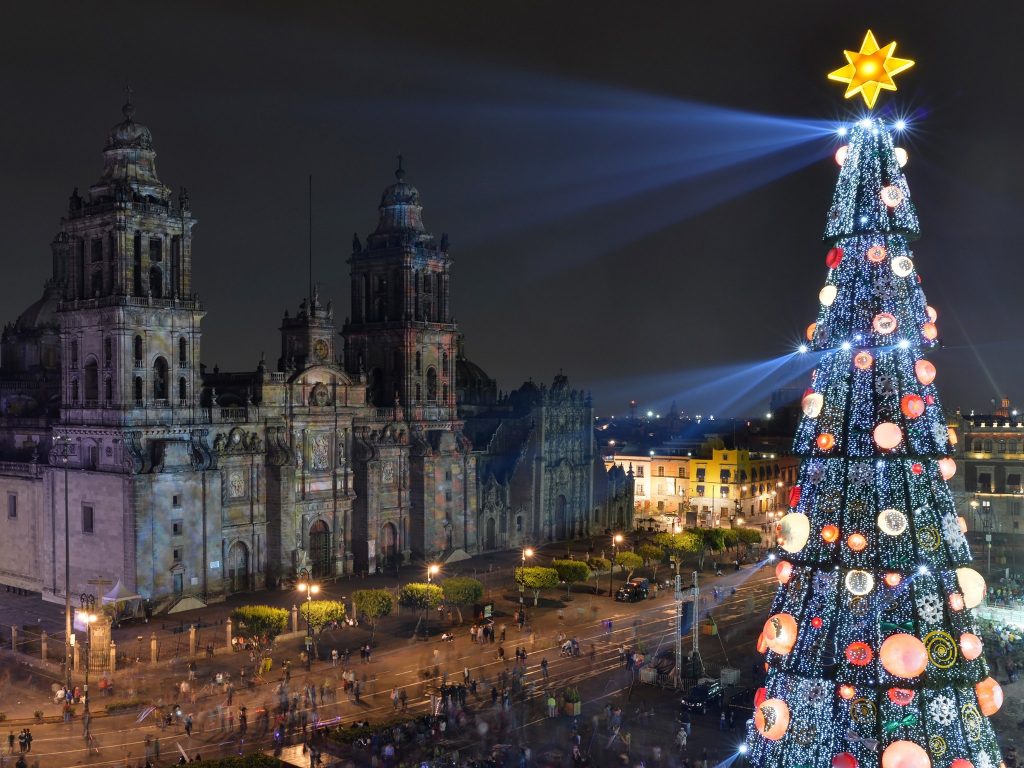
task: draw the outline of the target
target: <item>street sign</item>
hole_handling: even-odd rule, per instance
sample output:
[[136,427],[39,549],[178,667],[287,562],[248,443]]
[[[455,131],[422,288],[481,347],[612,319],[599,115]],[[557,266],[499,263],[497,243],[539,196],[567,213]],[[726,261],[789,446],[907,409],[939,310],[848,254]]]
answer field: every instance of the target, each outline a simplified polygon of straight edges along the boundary
[[304,637],[305,647],[309,648],[312,644],[312,638],[309,636]]

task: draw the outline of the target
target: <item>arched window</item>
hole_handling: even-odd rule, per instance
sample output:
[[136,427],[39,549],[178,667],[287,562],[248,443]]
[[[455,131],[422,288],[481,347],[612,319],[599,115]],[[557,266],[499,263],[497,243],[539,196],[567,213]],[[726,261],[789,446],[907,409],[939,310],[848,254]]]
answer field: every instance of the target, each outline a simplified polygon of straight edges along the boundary
[[78,344],[77,340],[73,339],[70,344],[70,368],[78,368]]
[[85,376],[84,395],[87,402],[95,402],[99,399],[98,374],[98,365],[95,359],[91,358],[86,362],[84,370]]
[[187,398],[187,382],[185,377],[180,377],[178,384],[178,398],[181,405],[185,405]]
[[163,279],[162,270],[156,266],[150,268],[149,277],[149,281],[150,295],[154,298],[163,298]]
[[993,440],[984,440],[984,451],[990,453],[993,449]]
[[166,360],[162,357],[158,357],[154,363],[153,370],[153,398],[159,401],[168,399],[168,366]]
[[1008,445],[1007,449],[1009,453],[1014,454],[1019,453],[1019,445],[1018,440],[1014,439],[1008,440]]
[[427,400],[434,403],[437,399],[438,390],[437,373],[435,368],[431,367],[427,370],[426,378],[427,394]]
[[143,378],[137,375],[134,380],[134,399],[137,407],[141,407],[143,404]]
[[93,296],[96,296],[102,293],[103,287],[103,282],[102,269],[98,268],[93,270],[91,284],[91,291]]
[[179,340],[178,350],[179,366],[184,368],[187,364],[188,360],[188,343],[185,337],[181,337]]
[[138,368],[143,367],[143,360],[144,356],[143,351],[143,339],[141,335],[136,335],[134,339],[134,353],[135,367]]

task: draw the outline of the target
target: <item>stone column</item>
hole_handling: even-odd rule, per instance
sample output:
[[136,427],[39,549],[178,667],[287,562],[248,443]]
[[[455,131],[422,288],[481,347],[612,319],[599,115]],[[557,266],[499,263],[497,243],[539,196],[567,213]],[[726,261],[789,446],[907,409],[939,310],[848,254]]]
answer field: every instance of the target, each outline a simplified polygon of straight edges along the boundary
[[76,643],[73,647],[73,669],[75,673],[78,673],[80,669],[80,646]]
[[112,640],[110,641],[109,656],[109,671],[112,675],[116,670],[116,643]]
[[298,632],[298,610],[296,605],[293,605],[291,611],[291,620],[292,632]]
[[11,625],[12,645],[12,651],[17,653],[18,639],[18,629],[17,625]]
[[226,630],[226,643],[229,650],[232,648],[233,629],[233,624],[231,618],[229,617],[226,622],[225,628]]
[[41,634],[41,659],[45,662],[47,659],[48,641],[48,637],[47,633],[44,629]]
[[152,631],[150,639],[150,662],[152,665],[156,665],[158,661],[158,650],[157,635],[155,631]]
[[189,630],[189,637],[188,654],[190,657],[195,655],[196,651],[196,625],[190,625]]

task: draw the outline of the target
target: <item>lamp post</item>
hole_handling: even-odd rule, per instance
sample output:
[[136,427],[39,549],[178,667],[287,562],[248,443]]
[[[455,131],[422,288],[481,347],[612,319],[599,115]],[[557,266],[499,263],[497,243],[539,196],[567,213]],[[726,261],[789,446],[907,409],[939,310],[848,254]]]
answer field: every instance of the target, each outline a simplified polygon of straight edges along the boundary
[[623,542],[623,537],[621,533],[617,533],[612,536],[612,553],[613,555],[611,565],[609,572],[609,596],[614,599],[613,586],[613,575],[618,545]]
[[[520,601],[521,609],[524,604],[525,578],[523,571],[521,570],[519,581]],[[532,548],[527,547],[522,550],[522,564],[521,568],[525,570],[527,558],[531,558],[533,556],[534,552]]]
[[91,627],[98,617],[93,613],[95,605],[95,596],[83,593],[80,597],[81,610],[79,615],[86,624],[85,661],[85,672],[84,677],[83,700],[84,715],[87,719],[90,713],[89,704],[89,680],[91,645]]
[[65,619],[66,623],[65,644],[65,690],[72,688],[72,664],[71,651],[72,623],[70,589],[70,550],[69,517],[68,465],[70,453],[70,438],[65,435],[54,436],[57,453],[63,466],[64,482],[64,533],[65,555]]
[[311,669],[311,663],[313,648],[313,636],[311,624],[311,603],[314,595],[319,592],[320,586],[310,581],[310,575],[307,569],[301,569],[299,573],[300,581],[298,585],[298,589],[307,595],[305,599],[307,607],[307,619],[306,664],[307,670]]
[[[427,566],[426,571],[427,581],[428,585],[432,583],[433,579],[440,571],[440,564],[432,563]],[[425,624],[424,628],[425,636],[428,640],[429,636],[429,625],[430,605],[425,605]]]

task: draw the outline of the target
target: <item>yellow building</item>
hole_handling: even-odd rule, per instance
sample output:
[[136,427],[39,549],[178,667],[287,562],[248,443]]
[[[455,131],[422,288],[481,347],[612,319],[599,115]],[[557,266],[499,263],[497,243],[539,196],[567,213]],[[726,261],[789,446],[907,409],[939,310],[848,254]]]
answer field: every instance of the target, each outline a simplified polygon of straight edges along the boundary
[[768,527],[777,516],[785,513],[791,488],[797,481],[799,461],[796,457],[777,454],[714,448],[710,458],[690,458],[689,479],[689,513],[687,524],[711,527],[730,524]]

